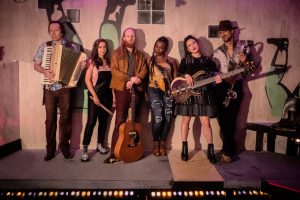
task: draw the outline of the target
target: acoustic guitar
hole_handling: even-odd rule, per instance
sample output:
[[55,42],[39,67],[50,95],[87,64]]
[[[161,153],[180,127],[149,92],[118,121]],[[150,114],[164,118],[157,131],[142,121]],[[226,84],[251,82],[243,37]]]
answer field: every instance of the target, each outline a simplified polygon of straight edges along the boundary
[[[173,80],[170,88],[169,95],[174,98],[177,103],[185,103],[191,95],[202,95],[198,92],[194,91],[194,89],[207,85],[211,83],[215,82],[214,77],[211,77],[207,78],[208,76],[205,72],[201,70],[196,73],[192,76],[193,80],[193,85],[191,86],[188,85],[186,79],[182,77],[178,77]],[[248,62],[244,64],[243,64],[238,68],[227,73],[220,74],[222,80],[223,79],[228,78],[235,75],[242,73],[247,73],[251,71],[255,68],[255,66],[252,62]]]
[[133,88],[131,91],[131,119],[126,122],[121,124],[119,128],[119,135],[115,148],[114,153],[117,159],[126,162],[133,162],[138,160],[142,158],[144,154],[144,147],[141,136],[141,132],[142,128],[140,123],[135,122],[135,92]]

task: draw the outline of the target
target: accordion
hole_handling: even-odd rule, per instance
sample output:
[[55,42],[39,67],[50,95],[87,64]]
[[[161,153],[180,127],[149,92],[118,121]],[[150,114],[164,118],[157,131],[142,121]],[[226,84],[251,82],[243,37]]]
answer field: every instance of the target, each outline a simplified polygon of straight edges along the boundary
[[46,46],[44,50],[43,60],[41,66],[46,69],[52,69],[54,73],[54,79],[50,80],[46,77],[43,74],[41,82],[44,85],[56,83],[60,83],[68,87],[76,87],[78,81],[80,77],[82,71],[81,64],[82,61],[86,60],[86,54],[81,52],[77,52],[73,50],[62,45],[55,45],[54,47],[50,46]]

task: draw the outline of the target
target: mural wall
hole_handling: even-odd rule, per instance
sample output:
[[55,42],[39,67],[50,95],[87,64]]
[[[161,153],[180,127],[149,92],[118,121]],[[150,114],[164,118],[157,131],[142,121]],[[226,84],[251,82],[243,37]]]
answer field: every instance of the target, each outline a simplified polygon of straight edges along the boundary
[[[300,50],[300,40],[298,36],[300,29],[298,22],[300,15],[300,2],[292,0],[267,0],[263,1],[231,0],[224,1],[210,0],[166,0],[164,8],[164,24],[138,24],[139,9],[138,0],[88,0],[56,0],[48,1],[28,0],[18,4],[14,1],[0,1],[0,32],[1,62],[2,66],[14,60],[19,60],[18,72],[19,82],[9,90],[19,91],[16,98],[20,100],[12,105],[1,103],[0,117],[0,138],[6,138],[7,130],[16,138],[21,137],[23,148],[38,148],[43,149],[45,145],[45,133],[44,128],[45,112],[42,104],[42,87],[40,83],[40,75],[34,71],[32,59],[40,43],[49,40],[47,26],[49,20],[60,20],[64,25],[67,31],[67,38],[76,43],[89,55],[93,42],[100,37],[107,39],[112,50],[119,45],[119,41],[122,31],[127,27],[133,27],[137,29],[138,37],[138,47],[147,55],[151,55],[154,43],[158,37],[163,35],[169,37],[171,44],[169,54],[179,62],[182,55],[182,40],[187,34],[192,34],[199,38],[202,51],[208,55],[223,42],[219,38],[209,37],[209,26],[218,24],[220,20],[229,19],[237,22],[240,29],[239,39],[253,41],[252,47],[258,67],[254,75],[247,78],[244,87],[246,93],[240,117],[238,140],[241,148],[253,149],[255,145],[255,135],[250,132],[246,133],[244,129],[246,121],[278,122],[281,117],[286,98],[292,94],[299,95],[299,80],[300,70],[299,66],[300,58],[297,54]],[[74,94],[73,127],[72,148],[79,148],[86,120],[86,89],[82,78]],[[180,125],[181,117],[176,117],[172,126],[169,139],[169,147],[180,148]],[[146,131],[143,133],[146,147],[150,148],[152,144],[149,108],[145,104],[143,108],[144,115],[142,121]],[[191,126],[191,132],[194,136],[189,138],[196,148],[206,147],[204,138],[196,134],[196,130],[202,127],[195,121]],[[18,112],[20,129],[8,129],[2,127],[7,126],[8,113]],[[221,147],[218,123],[212,118],[214,137],[217,149]],[[285,138],[280,138],[276,147],[278,152],[285,152]],[[112,117],[107,140],[109,144],[114,122],[114,117]],[[0,90],[2,95],[6,95],[8,86],[1,83]],[[8,76],[0,76],[7,81]],[[9,72],[13,72],[13,68],[9,68]],[[96,137],[91,140],[96,143]],[[10,142],[10,139],[1,143]]]

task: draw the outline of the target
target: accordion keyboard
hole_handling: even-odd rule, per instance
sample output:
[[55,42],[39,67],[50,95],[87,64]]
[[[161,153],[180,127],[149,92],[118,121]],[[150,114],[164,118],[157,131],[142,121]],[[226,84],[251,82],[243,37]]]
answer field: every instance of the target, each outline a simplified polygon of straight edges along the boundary
[[[49,69],[50,67],[51,61],[51,57],[53,49],[53,47],[51,46],[46,46],[44,49],[43,59],[42,62],[41,66],[45,69]],[[42,75],[41,79],[41,83],[44,84],[51,84],[49,79],[43,75]]]

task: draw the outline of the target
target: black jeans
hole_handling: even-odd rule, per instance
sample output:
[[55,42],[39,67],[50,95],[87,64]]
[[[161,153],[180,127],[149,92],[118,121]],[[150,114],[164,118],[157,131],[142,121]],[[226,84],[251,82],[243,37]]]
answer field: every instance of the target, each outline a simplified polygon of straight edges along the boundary
[[57,119],[57,109],[59,108],[60,113],[59,122],[59,129],[61,133],[59,146],[64,156],[66,157],[70,155],[70,142],[72,125],[71,124],[72,120],[70,100],[71,100],[71,88],[64,88],[56,91],[44,90],[44,100],[46,112],[46,119],[45,123],[46,127],[46,137],[47,143],[46,147],[48,155],[55,155],[56,147],[56,141]]
[[148,93],[149,103],[151,107],[151,116],[152,128],[153,140],[156,141],[162,140],[166,140],[168,135],[171,120],[172,112],[172,108],[173,102],[172,98],[171,98],[159,89],[155,88],[150,88],[150,86],[148,89]]
[[230,85],[225,82],[223,82],[220,84],[216,85],[215,90],[216,102],[218,113],[218,121],[219,123],[222,136],[223,143],[222,152],[226,155],[231,157],[235,155],[236,149],[235,134],[236,130],[237,118],[240,108],[241,103],[243,99],[244,94],[243,91],[243,87],[242,80],[240,80],[235,83],[233,90],[237,93],[237,97],[236,99],[232,99],[227,107],[224,106],[223,103],[225,97],[228,89],[230,88]]
[[[83,143],[81,144],[85,145],[89,145],[90,143],[94,128],[98,119],[99,124],[98,125],[98,129],[97,142],[103,144],[104,142],[107,125],[107,120],[108,122],[109,115],[104,109],[99,106],[96,105],[93,100],[89,98],[88,103],[88,117],[84,133]],[[104,94],[100,100],[102,105],[104,105],[106,108],[111,109],[112,103],[112,94],[108,94],[104,96],[107,98],[103,98]]]

